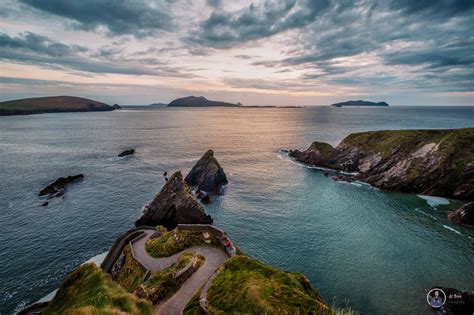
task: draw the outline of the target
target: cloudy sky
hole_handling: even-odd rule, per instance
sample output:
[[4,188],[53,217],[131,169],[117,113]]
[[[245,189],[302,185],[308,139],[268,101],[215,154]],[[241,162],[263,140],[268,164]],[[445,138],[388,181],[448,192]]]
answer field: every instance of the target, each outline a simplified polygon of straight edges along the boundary
[[0,100],[47,95],[70,95],[83,96],[110,103],[129,104],[148,104],[154,102],[167,102],[180,96],[203,95],[212,99],[255,105],[324,105],[351,99],[384,100],[394,105],[474,105],[474,0],[329,1],[307,0],[270,0],[254,1],[194,0],[182,1],[160,0],[24,0],[18,1],[0,0]]

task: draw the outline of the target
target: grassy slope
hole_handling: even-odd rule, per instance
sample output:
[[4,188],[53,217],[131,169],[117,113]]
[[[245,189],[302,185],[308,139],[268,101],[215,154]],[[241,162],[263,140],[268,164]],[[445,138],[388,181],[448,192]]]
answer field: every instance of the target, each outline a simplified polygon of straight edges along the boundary
[[[210,314],[217,314],[246,313],[253,314],[306,314],[310,313],[323,314],[335,314],[332,310],[326,305],[317,292],[310,285],[307,279],[301,274],[282,271],[252,259],[246,256],[235,256],[226,262],[207,293]],[[189,306],[186,311],[190,314],[198,312]]]
[[364,132],[351,134],[344,139],[342,143],[358,147],[370,152],[370,150],[380,152],[383,157],[390,156],[392,148],[403,147],[409,147],[414,151],[429,143],[441,143],[440,148],[441,152],[448,154],[455,153],[460,156],[470,156],[470,150],[472,150],[472,144],[474,140],[474,128],[467,128],[463,129],[431,130],[388,130]]
[[145,274],[142,268],[138,262],[133,258],[131,253],[131,249],[128,244],[124,249],[123,254],[125,255],[125,259],[124,264],[114,280],[127,290],[127,291],[132,292],[136,287],[142,283]]
[[137,291],[138,296],[142,296],[140,292],[147,292],[154,291],[153,296],[153,303],[166,300],[166,299],[174,294],[180,287],[173,279],[174,275],[184,268],[191,261],[197,270],[204,262],[204,257],[195,253],[182,253],[177,262],[166,268],[157,271],[152,274],[148,280],[144,282],[142,286]]
[[98,315],[105,314],[152,314],[152,308],[150,303],[126,292],[121,286],[111,280],[109,275],[105,274],[94,264],[83,264],[66,277],[59,289],[55,297],[43,314],[47,315],[52,314],[94,314]]
[[87,109],[89,104],[93,104],[99,108],[105,108],[109,107],[107,104],[92,100],[84,98],[68,96],[57,96],[53,97],[46,97],[32,98],[22,99],[0,102],[0,109],[19,110],[44,110],[57,109],[72,110]]
[[[214,237],[208,232],[203,232],[175,229],[165,233],[160,237],[147,241],[145,248],[149,255],[156,258],[171,256],[182,251],[187,248],[198,245],[203,245],[207,244],[216,246]],[[207,234],[209,237],[205,238]]]

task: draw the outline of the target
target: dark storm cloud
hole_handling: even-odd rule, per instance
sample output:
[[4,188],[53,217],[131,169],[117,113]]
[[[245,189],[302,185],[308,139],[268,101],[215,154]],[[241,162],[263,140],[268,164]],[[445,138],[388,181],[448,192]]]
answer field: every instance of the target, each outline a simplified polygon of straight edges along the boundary
[[65,1],[61,0],[21,0],[21,2],[35,9],[68,19],[72,21],[72,26],[78,29],[89,31],[94,30],[100,27],[105,27],[110,35],[133,35],[140,37],[152,35],[161,30],[171,30],[173,25],[172,18],[168,15],[168,11],[165,4],[159,4],[153,5],[147,1],[143,0],[103,0],[99,1],[95,0]]
[[316,16],[324,11],[329,6],[329,1],[323,0],[312,1],[310,0],[299,1],[295,0],[286,0],[284,1],[267,1],[257,4],[252,4],[243,10],[236,12],[229,13],[218,9],[213,12],[209,18],[200,24],[200,30],[191,36],[189,40],[208,46],[218,48],[227,48],[252,40],[268,37],[290,29],[302,27],[313,21]]
[[44,36],[29,32],[24,32],[15,37],[11,37],[4,33],[0,33],[0,47],[4,48],[17,49],[42,54],[54,57],[68,56],[77,52],[83,52],[87,51],[87,48],[75,45],[66,45],[52,40]]
[[442,18],[451,17],[459,14],[463,15],[472,13],[472,11],[474,8],[474,1],[468,0],[416,0],[417,1],[409,0],[397,0],[391,2],[391,8],[395,10],[400,10],[406,14],[416,14],[428,16],[432,17],[438,17]]
[[[38,65],[46,68],[57,69],[74,70],[92,73],[113,74],[146,75],[154,75],[174,77],[194,77],[196,76],[183,69],[166,65],[156,58],[132,58],[125,56],[120,57],[116,54],[121,54],[121,49],[103,48],[93,52],[82,46],[68,45],[53,41],[47,37],[29,32],[25,32],[16,37],[12,37],[4,33],[0,33],[0,60],[21,64],[27,64]],[[87,55],[84,53],[91,53]]]

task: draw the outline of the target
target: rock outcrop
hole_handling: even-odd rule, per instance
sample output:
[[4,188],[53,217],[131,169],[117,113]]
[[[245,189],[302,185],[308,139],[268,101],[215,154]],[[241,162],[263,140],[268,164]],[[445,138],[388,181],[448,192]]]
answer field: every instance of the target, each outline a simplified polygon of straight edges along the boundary
[[127,150],[126,150],[122,152],[117,156],[119,157],[123,157],[127,156],[132,155],[136,152],[135,151],[134,149],[129,149]]
[[184,181],[181,172],[175,172],[169,179],[160,191],[149,204],[145,207],[143,215],[136,221],[135,226],[141,226],[146,225],[151,226],[162,225],[169,229],[173,229],[179,224],[212,224],[213,220],[210,216],[206,214],[202,206],[193,196],[188,186]]
[[[39,196],[43,196],[48,195],[48,199],[54,197],[59,197],[63,195],[65,191],[66,188],[71,184],[81,180],[84,178],[84,174],[79,174],[74,176],[62,177],[58,178],[56,181],[49,185],[39,192]],[[48,204],[43,204],[44,206]]]
[[188,185],[196,187],[201,191],[204,191],[212,194],[217,195],[221,194],[222,187],[228,183],[226,175],[223,169],[220,165],[217,160],[214,156],[213,150],[208,150],[201,158],[193,167],[186,177],[185,180]]
[[121,105],[115,104],[111,107],[115,110],[119,110],[123,108],[120,106]]
[[448,219],[455,223],[465,226],[472,227],[474,227],[474,202],[470,202],[465,204],[458,209],[448,214]]
[[474,127],[464,129],[440,130],[414,130],[376,131],[357,133],[349,135],[335,148],[326,143],[316,142],[304,151],[293,150],[288,154],[299,161],[317,166],[348,172],[356,172],[355,179],[363,181],[384,190],[405,192],[456,198],[470,201],[474,199]]

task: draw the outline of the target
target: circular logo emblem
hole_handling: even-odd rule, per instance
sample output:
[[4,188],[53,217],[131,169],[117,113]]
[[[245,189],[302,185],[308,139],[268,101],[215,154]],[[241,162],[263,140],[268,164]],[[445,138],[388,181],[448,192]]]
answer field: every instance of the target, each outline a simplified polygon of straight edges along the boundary
[[428,292],[427,297],[427,303],[433,308],[439,308],[443,306],[445,304],[446,300],[446,295],[444,291],[438,288],[433,288]]

